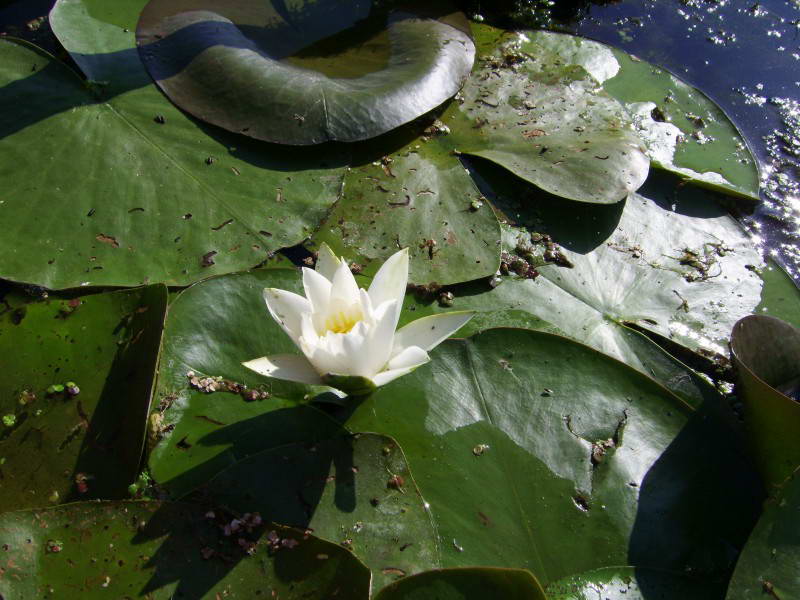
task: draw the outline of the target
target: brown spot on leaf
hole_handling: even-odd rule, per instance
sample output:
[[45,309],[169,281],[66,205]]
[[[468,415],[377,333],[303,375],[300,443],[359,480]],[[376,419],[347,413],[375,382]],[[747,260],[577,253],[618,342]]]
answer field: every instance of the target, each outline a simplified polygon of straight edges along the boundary
[[96,235],[96,240],[102,243],[108,244],[114,248],[119,248],[119,244],[115,237],[101,233]]

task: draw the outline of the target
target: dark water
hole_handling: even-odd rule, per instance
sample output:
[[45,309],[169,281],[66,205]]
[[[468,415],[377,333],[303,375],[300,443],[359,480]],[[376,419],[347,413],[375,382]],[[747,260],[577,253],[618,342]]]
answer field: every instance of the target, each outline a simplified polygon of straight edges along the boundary
[[[761,166],[762,184],[762,203],[743,223],[756,241],[800,284],[800,0],[766,0],[761,2],[724,0],[638,0],[581,2],[530,0],[498,0],[492,3],[465,0],[461,3],[472,13],[480,14],[481,4],[490,18],[511,14],[510,7],[524,7],[516,15],[518,22],[543,22],[552,28],[569,31],[611,44],[671,71],[704,92],[722,107],[740,129]],[[48,12],[54,0],[0,1],[0,30],[25,37],[48,47],[48,38],[26,30],[25,23]],[[524,12],[527,5],[529,13],[527,21]]]

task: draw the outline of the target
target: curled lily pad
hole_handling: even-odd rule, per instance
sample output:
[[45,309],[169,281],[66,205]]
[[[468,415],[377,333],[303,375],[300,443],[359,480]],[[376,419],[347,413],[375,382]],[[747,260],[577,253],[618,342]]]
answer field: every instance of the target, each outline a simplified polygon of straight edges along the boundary
[[778,319],[763,315],[751,315],[742,319],[735,325],[731,339],[731,351],[738,373],[738,391],[745,407],[745,418],[756,460],[766,483],[779,486],[800,464],[800,448],[797,443],[800,436],[800,330]]
[[362,1],[343,4],[335,1],[299,2],[220,3],[201,0],[177,3],[171,0],[152,0],[143,11],[137,29],[137,41],[143,62],[155,81],[173,102],[204,121],[262,140],[298,145],[314,144],[330,140],[353,141],[374,137],[426,113],[456,93],[472,67],[475,49],[464,17],[446,4],[442,9],[399,9],[386,12],[379,2]]

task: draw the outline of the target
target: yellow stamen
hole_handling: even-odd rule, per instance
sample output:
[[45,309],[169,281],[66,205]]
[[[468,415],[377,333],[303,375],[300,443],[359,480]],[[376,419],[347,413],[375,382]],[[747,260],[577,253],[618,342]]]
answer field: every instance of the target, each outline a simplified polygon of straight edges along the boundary
[[360,311],[346,311],[341,310],[328,315],[325,321],[325,332],[330,331],[334,333],[347,333],[352,330],[355,325],[362,320],[363,316]]

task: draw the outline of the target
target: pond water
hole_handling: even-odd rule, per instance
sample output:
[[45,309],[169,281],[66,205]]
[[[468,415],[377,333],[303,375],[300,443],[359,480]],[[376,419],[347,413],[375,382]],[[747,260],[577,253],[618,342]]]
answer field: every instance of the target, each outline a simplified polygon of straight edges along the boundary
[[[579,34],[617,46],[641,58],[667,69],[703,91],[723,109],[740,129],[761,166],[762,184],[762,203],[742,221],[755,240],[799,283],[800,276],[800,0],[766,0],[762,2],[719,0],[633,0],[591,3],[555,3],[529,0],[530,15],[556,29]],[[0,3],[0,30],[15,34],[22,33],[47,47],[47,38],[25,30],[24,23],[48,13],[53,0],[25,0]],[[480,10],[480,2],[466,0],[464,4]]]

